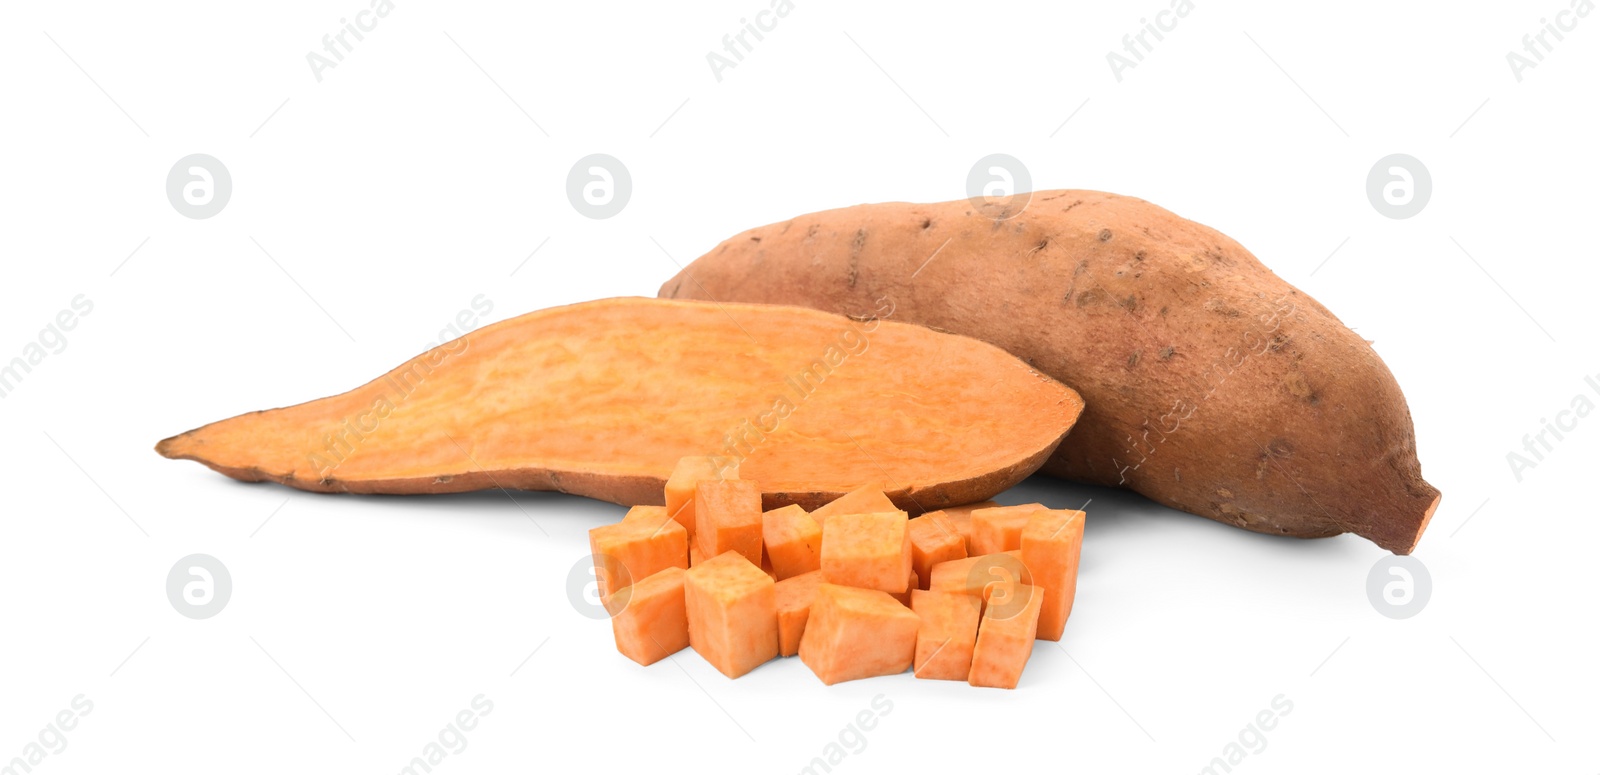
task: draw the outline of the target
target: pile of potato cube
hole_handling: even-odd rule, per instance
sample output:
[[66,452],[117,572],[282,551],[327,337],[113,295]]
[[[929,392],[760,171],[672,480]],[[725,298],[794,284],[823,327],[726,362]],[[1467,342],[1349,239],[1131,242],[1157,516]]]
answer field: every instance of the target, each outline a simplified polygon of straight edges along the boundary
[[1006,506],[985,502],[908,517],[876,486],[861,487],[811,512],[794,504],[763,512],[761,487],[716,457],[682,458],[666,485],[665,506],[634,506],[621,522],[589,531],[600,597],[610,615],[618,651],[645,666],[688,647],[733,679],[775,658],[797,655],[826,684],[911,671],[918,678],[964,680],[975,686],[1016,688],[1036,639],[1059,640],[1072,607],[1085,517],[1082,511],[1049,509],[1039,504]]

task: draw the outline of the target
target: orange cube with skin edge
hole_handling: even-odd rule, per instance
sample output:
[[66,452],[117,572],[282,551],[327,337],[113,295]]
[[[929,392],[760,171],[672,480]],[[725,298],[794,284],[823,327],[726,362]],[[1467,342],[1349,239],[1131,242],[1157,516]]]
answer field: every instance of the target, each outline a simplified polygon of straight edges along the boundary
[[1042,510],[1031,515],[1021,537],[1021,559],[1032,575],[1034,584],[1042,588],[1044,593],[1038,625],[1038,638],[1059,642],[1073,605],[1086,515],[1080,510]]
[[1020,550],[1016,550],[944,562],[934,566],[928,590],[973,595],[986,603],[997,584],[1012,583],[1033,584],[1033,577],[1022,559]]
[[614,637],[618,651],[641,665],[650,665],[689,646],[689,632],[684,593],[686,571],[678,567],[672,567],[657,572],[618,591],[607,599],[606,606],[611,615]]
[[736,458],[712,456],[680,457],[665,485],[665,507],[668,513],[685,528],[692,540],[696,529],[694,505],[697,484],[701,481],[715,481],[727,479],[738,479],[738,462]]
[[775,581],[738,552],[730,551],[703,562],[685,573],[684,593],[690,646],[724,675],[734,679],[779,655],[779,634]]
[[912,551],[905,512],[895,511],[866,514],[836,514],[823,528],[821,568],[825,580],[829,583],[888,592],[904,592],[912,571]]
[[822,527],[798,505],[791,505],[763,513],[763,542],[767,555],[779,581],[820,569]]
[[853,588],[824,582],[818,585],[799,649],[800,659],[827,685],[850,680],[902,673],[912,666],[920,618],[882,591]]
[[962,559],[967,556],[965,540],[946,516],[939,512],[933,512],[908,521],[908,529],[912,545],[913,568],[922,585],[925,589],[931,577],[931,570],[934,565],[951,560]]
[[974,686],[1015,689],[1032,651],[1037,632],[1037,625],[1044,597],[1043,591],[1032,585],[1010,583],[996,585],[983,612],[974,645],[968,683]]
[[737,551],[757,567],[761,565],[762,547],[762,515],[760,486],[756,482],[744,480],[703,480],[696,485],[695,512],[695,539],[703,555],[710,559],[728,551]]
[[904,606],[909,608],[911,605],[911,593],[919,588],[919,578],[916,572],[912,571],[907,584],[907,588],[901,592],[894,592],[890,593],[891,597]]
[[934,514],[938,514],[948,520],[962,536],[966,544],[966,556],[974,556],[981,553],[974,550],[972,542],[971,521],[971,513],[979,509],[997,507],[1001,505],[991,500],[963,506],[946,508],[935,512],[928,512],[924,517]]
[[776,594],[780,645],[779,650],[780,656],[787,657],[796,655],[808,620],[809,613],[817,588],[822,582],[822,576],[819,569],[777,581]]
[[980,604],[977,598],[967,594],[918,590],[911,592],[911,608],[920,618],[914,661],[914,673],[917,678],[949,680],[968,680],[980,618]]
[[1020,549],[1022,531],[1027,522],[1029,515],[1044,508],[1042,504],[1033,504],[996,507],[974,510],[971,514],[972,545],[976,554],[990,554]]
[[824,526],[828,517],[840,514],[878,513],[896,511],[900,509],[884,493],[881,484],[869,484],[852,491],[818,508],[811,513],[812,518],[820,525]]
[[632,508],[621,522],[590,529],[589,537],[599,595],[602,600],[635,582],[669,567],[686,568],[688,564],[687,535],[682,527],[668,517],[663,507],[640,506]]

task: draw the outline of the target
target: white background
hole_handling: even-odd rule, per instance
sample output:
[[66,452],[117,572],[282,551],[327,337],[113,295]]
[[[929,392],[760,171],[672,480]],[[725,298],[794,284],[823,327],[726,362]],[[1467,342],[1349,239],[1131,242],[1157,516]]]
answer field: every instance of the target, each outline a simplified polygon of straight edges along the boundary
[[[800,772],[879,694],[893,706],[835,772],[985,771],[1199,772],[1281,693],[1294,708],[1235,772],[1595,772],[1599,767],[1595,606],[1600,525],[1592,494],[1600,417],[1587,417],[1518,482],[1505,457],[1571,401],[1600,370],[1594,319],[1595,91],[1600,14],[1590,14],[1518,83],[1505,56],[1570,1],[1305,5],[1204,1],[1118,83],[1105,56],[1170,0],[1089,8],[1056,4],[798,3],[719,84],[705,56],[769,2],[421,4],[404,1],[318,83],[304,57],[368,0],[337,3],[6,4],[0,26],[1,212],[0,356],[9,361],[79,293],[94,309],[0,406],[5,491],[0,534],[0,763],[20,754],[79,693],[95,705],[36,772],[398,771],[481,693],[494,708],[436,770]],[[225,416],[341,392],[420,352],[479,293],[494,303],[487,321],[597,296],[651,295],[677,268],[739,230],[819,209],[870,201],[958,199],[973,162],[996,151],[1023,159],[1037,188],[1092,188],[1137,195],[1227,232],[1377,345],[1411,401],[1425,474],[1445,498],[1418,550],[1435,588],[1423,612],[1402,622],[1380,616],[1366,597],[1366,574],[1386,553],[1353,536],[1308,542],[1252,535],[1122,494],[1035,478],[1000,500],[1076,507],[1092,496],[1077,606],[1061,647],[1041,642],[1015,693],[896,676],[825,688],[795,659],[729,682],[690,651],[646,669],[614,653],[608,626],[575,613],[565,583],[592,527],[620,518],[621,507],[542,492],[403,499],[319,496],[239,483],[150,451],[158,439]],[[219,616],[198,622],[177,615],[163,591],[173,562],[195,551],[217,556],[232,572],[234,596]],[[574,160],[598,151],[626,162],[635,192],[620,216],[589,221],[570,206],[563,186]],[[191,152],[217,156],[234,178],[230,204],[207,221],[179,216],[163,192],[168,169]],[[1373,162],[1400,151],[1432,170],[1433,199],[1414,219],[1382,218],[1363,192]]]

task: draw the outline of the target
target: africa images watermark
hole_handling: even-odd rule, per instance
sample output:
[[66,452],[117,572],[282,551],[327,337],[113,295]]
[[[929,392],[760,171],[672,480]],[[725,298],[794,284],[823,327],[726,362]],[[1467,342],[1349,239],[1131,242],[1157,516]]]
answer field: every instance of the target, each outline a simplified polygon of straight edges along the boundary
[[1594,0],[1570,0],[1570,7],[1557,12],[1552,19],[1548,17],[1540,18],[1541,29],[1524,35],[1521,40],[1523,51],[1512,50],[1507,52],[1506,60],[1516,81],[1520,83],[1524,78],[1525,71],[1536,67],[1545,60],[1546,55],[1553,52],[1557,44],[1567,39],[1565,33],[1574,32],[1580,20],[1587,17],[1595,10]]
[[465,335],[477,327],[482,317],[492,313],[494,303],[482,293],[472,299],[469,307],[459,311],[450,324],[440,330],[438,344],[379,379],[378,392],[365,409],[343,418],[341,422],[322,436],[320,447],[308,451],[308,463],[324,479],[358,450],[359,446],[379,430],[383,422],[420,389],[432,373],[442,367],[448,359],[458,357],[468,349],[469,342]]
[[468,746],[468,733],[478,728],[482,718],[493,713],[494,703],[485,694],[479,693],[471,699],[470,706],[457,712],[450,722],[437,733],[435,740],[431,740],[424,746],[420,755],[414,757],[399,771],[400,775],[426,775],[442,764],[449,756],[464,753]]
[[70,701],[69,706],[57,712],[46,726],[37,734],[36,739],[25,744],[20,754],[11,758],[0,770],[0,775],[27,775],[42,764],[48,756],[62,754],[68,747],[67,733],[76,729],[82,717],[90,715],[94,709],[94,704],[85,694],[77,694]]
[[[1524,471],[1536,468],[1541,463],[1546,462],[1546,455],[1555,452],[1555,444],[1565,440],[1566,434],[1576,430],[1580,421],[1594,411],[1596,404],[1587,394],[1580,392],[1572,397],[1567,408],[1556,413],[1553,421],[1542,416],[1539,420],[1541,427],[1536,433],[1523,435],[1523,451],[1511,450],[1505,456],[1516,482],[1520,483],[1524,477]],[[1600,398],[1600,374],[1584,376],[1585,386]]]
[[1294,708],[1293,702],[1285,694],[1278,694],[1271,699],[1269,707],[1261,709],[1245,727],[1240,730],[1235,740],[1227,743],[1219,755],[1211,759],[1198,775],[1226,775],[1242,764],[1251,754],[1258,755],[1267,750],[1269,742],[1267,733],[1277,728],[1282,718],[1290,714]]
[[354,20],[344,17],[339,20],[341,27],[335,32],[324,35],[321,40],[323,54],[314,50],[307,53],[305,58],[317,83],[324,80],[324,71],[334,68],[345,60],[345,54],[355,51],[355,44],[365,40],[365,33],[373,32],[381,19],[386,18],[394,8],[393,0],[370,0],[370,7],[356,13]]
[[746,17],[740,19],[741,28],[736,33],[726,34],[722,37],[722,54],[715,50],[707,52],[706,58],[715,79],[719,83],[724,79],[723,72],[735,68],[744,61],[746,54],[754,51],[754,45],[749,38],[758,43],[765,40],[765,34],[775,30],[780,20],[787,17],[794,8],[793,0],[770,0],[769,8],[759,11],[753,20]]
[[825,775],[841,765],[851,755],[858,755],[866,751],[869,743],[867,733],[877,728],[882,718],[892,713],[895,704],[881,693],[871,698],[869,708],[859,711],[849,724],[840,730],[836,741],[829,741],[820,754],[809,761],[806,767],[800,770],[800,775]]
[[1142,26],[1137,32],[1125,34],[1122,38],[1122,54],[1115,50],[1107,52],[1106,59],[1117,82],[1122,82],[1124,71],[1132,69],[1144,61],[1146,54],[1153,53],[1156,44],[1165,40],[1165,34],[1176,30],[1180,20],[1187,17],[1194,9],[1193,0],[1170,0],[1170,7],[1157,12],[1153,20],[1142,16],[1139,21]]
[[[1295,312],[1296,305],[1285,295],[1272,302],[1272,309],[1255,316],[1264,330],[1248,329],[1241,339],[1241,346],[1231,346],[1201,373],[1202,387],[1206,389],[1198,401],[1176,400],[1168,411],[1162,414],[1153,426],[1147,416],[1137,437],[1129,434],[1125,438],[1131,462],[1125,463],[1115,457],[1112,462],[1119,474],[1119,485],[1127,483],[1126,474],[1143,466],[1166,439],[1179,431],[1183,421],[1191,417],[1201,404],[1210,398],[1232,374],[1253,356],[1260,355],[1283,346],[1288,337],[1273,336],[1281,326],[1281,318]],[[1174,347],[1167,347],[1158,352],[1157,357],[1163,360],[1176,356]]]
[[715,456],[719,472],[726,475],[729,470],[736,467],[771,435],[776,433],[786,419],[809,399],[826,380],[850,358],[864,354],[869,346],[868,338],[878,327],[881,321],[893,315],[895,308],[893,300],[887,297],[877,299],[878,307],[872,316],[861,319],[851,318],[849,324],[819,356],[799,371],[785,378],[784,384],[788,392],[776,394],[771,400],[769,409],[753,417],[748,417],[723,435],[724,446],[720,454]]
[[41,329],[33,341],[29,341],[23,346],[19,355],[0,366],[0,398],[9,397],[35,369],[41,366],[49,356],[64,354],[69,344],[68,333],[77,328],[81,319],[92,313],[95,304],[84,294],[78,294]]

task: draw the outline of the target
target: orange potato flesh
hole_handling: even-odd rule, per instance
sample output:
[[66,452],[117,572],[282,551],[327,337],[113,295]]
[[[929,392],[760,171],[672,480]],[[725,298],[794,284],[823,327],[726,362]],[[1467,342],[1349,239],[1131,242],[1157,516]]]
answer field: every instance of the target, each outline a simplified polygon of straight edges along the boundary
[[919,588],[919,578],[916,572],[912,570],[907,583],[906,589],[900,592],[891,592],[890,595],[898,602],[904,606],[909,608],[911,605],[911,593]]
[[619,652],[642,665],[649,665],[689,646],[689,628],[685,603],[685,569],[672,567],[657,572],[621,590],[607,601],[607,609],[613,612],[612,621],[615,642]]
[[[495,489],[554,490],[630,505],[663,505],[666,480],[684,456],[722,455],[739,459],[739,477],[762,482],[765,509],[793,503],[814,509],[872,481],[894,481],[890,496],[932,508],[986,498],[1022,480],[1049,457],[1084,407],[1078,394],[993,345],[889,320],[860,320],[796,307],[619,298],[541,310],[477,329],[346,393],[289,407],[241,414],[161,441],[156,451],[170,458],[195,460],[237,480],[272,482],[318,492],[417,494]],[[777,398],[796,408],[768,433]]]
[[950,522],[962,536],[966,546],[966,556],[974,556],[981,553],[975,551],[972,542],[971,514],[977,509],[997,507],[1001,505],[991,500],[963,506],[945,508],[932,513],[938,513]]
[[969,675],[973,650],[979,627],[979,603],[975,597],[967,594],[914,590],[911,594],[911,608],[920,618],[914,662],[914,673],[918,678],[966,681]]
[[728,678],[736,678],[779,655],[779,642],[775,582],[738,552],[730,551],[705,561],[686,572],[684,588],[690,646]]
[[1073,606],[1083,534],[1086,518],[1085,512],[1073,510],[1042,510],[1031,515],[1021,537],[1021,559],[1032,575],[1035,584],[1043,588],[1044,593],[1038,625],[1038,638],[1059,642]]
[[738,467],[736,459],[711,456],[690,456],[679,459],[667,481],[664,490],[666,510],[687,530],[691,541],[695,534],[694,501],[697,484],[701,481],[712,481],[726,479],[738,479]]
[[1037,633],[1037,625],[1044,597],[1043,591],[1026,584],[998,585],[984,611],[975,641],[968,681],[972,686],[1015,689],[1031,653]]
[[778,581],[776,585],[776,593],[780,647],[780,656],[787,657],[798,654],[800,643],[808,620],[809,613],[817,588],[822,582],[821,571],[811,571]]
[[904,592],[912,570],[912,554],[906,512],[891,511],[865,514],[836,514],[823,527],[821,566],[825,580],[829,583],[888,592]]
[[781,580],[819,569],[822,534],[822,527],[798,505],[790,505],[763,513],[763,544],[773,569]]
[[1030,514],[1045,507],[1040,503],[1030,504],[979,509],[971,512],[971,525],[972,543],[975,554],[990,554],[1020,549],[1021,534]]
[[688,566],[688,539],[682,527],[668,517],[664,507],[647,507],[632,508],[621,522],[590,529],[589,536],[599,594],[603,599],[629,585],[666,568],[673,567],[684,568]]
[[695,504],[696,540],[704,556],[714,557],[728,551],[737,551],[758,568],[762,560],[762,529],[761,490],[758,482],[746,480],[705,480],[697,483]]
[[690,542],[689,547],[689,567],[692,568],[701,564],[706,558],[700,550],[698,546],[698,542]]
[[812,511],[810,516],[824,527],[827,517],[838,514],[854,514],[887,512],[900,510],[885,494],[883,486],[877,484],[868,484],[852,491]]
[[924,589],[930,580],[932,567],[939,563],[967,557],[965,540],[946,516],[941,512],[931,512],[908,522],[908,530],[912,546],[913,568]]
[[944,562],[934,566],[928,590],[973,595],[987,602],[997,585],[1015,583],[1031,584],[1033,577],[1022,560],[1020,549],[1006,552],[972,557]]
[[799,649],[800,659],[826,684],[903,672],[912,666],[920,617],[884,592],[841,586],[824,582],[818,585]]

